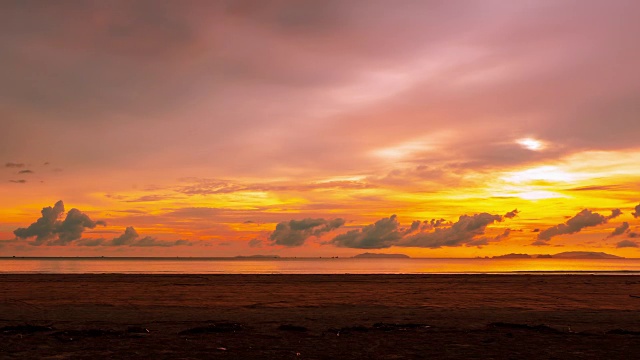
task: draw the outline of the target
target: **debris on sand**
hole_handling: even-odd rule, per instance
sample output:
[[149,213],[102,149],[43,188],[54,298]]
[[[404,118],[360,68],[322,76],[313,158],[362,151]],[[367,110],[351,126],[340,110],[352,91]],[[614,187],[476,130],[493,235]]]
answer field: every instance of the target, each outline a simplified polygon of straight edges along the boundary
[[522,330],[533,331],[543,333],[562,333],[562,331],[549,326],[543,324],[535,325],[521,324],[515,323],[497,322],[488,324],[488,327],[493,328],[498,328],[514,330]]

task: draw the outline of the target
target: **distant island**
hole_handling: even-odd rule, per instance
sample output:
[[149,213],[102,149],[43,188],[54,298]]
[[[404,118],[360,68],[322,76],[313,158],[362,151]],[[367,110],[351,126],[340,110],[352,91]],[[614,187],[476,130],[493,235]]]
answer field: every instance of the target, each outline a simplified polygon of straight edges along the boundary
[[266,255],[256,254],[258,255],[252,255],[244,256],[240,255],[234,257],[236,258],[280,258],[280,256],[278,255]]
[[406,258],[411,258],[407,255],[403,254],[396,254],[376,253],[370,253],[366,252],[368,253],[364,253],[353,256],[353,258]]
[[497,256],[493,256],[492,258],[497,259],[501,258],[512,259],[531,258],[532,258],[532,255],[527,254],[515,253],[511,253],[509,254],[501,255]]
[[564,252],[553,255],[554,258],[559,258],[580,259],[622,259],[623,257],[618,256],[601,252],[597,252],[575,251],[570,252]]
[[533,254],[535,255],[514,253],[496,256],[491,257],[497,259],[511,259],[534,258],[548,258],[571,259],[623,259],[623,257],[618,256],[601,252],[576,251],[572,251],[568,252],[563,252],[552,255],[548,254]]

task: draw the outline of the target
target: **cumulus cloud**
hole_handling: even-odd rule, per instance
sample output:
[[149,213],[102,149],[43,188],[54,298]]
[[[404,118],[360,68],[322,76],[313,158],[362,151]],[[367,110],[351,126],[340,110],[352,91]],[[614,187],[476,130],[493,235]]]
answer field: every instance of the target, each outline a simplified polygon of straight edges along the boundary
[[613,232],[608,236],[611,237],[612,237],[624,234],[626,232],[629,230],[629,223],[627,222],[623,222],[620,226],[616,227]]
[[65,211],[63,202],[59,201],[52,207],[46,207],[42,209],[40,218],[26,228],[19,228],[14,231],[14,235],[19,239],[33,239],[29,244],[34,245],[58,245],[62,246],[72,244],[80,246],[132,246],[145,247],[158,246],[162,247],[191,244],[185,240],[167,241],[154,238],[149,236],[141,237],[133,227],[127,227],[121,235],[109,240],[100,238],[96,239],[81,239],[85,229],[92,229],[99,225],[106,226],[105,221],[94,221],[89,216],[74,208],[68,211],[63,220],[61,219]]
[[[466,245],[471,246],[486,245],[489,239],[479,237],[483,235],[487,226],[494,223],[503,221],[503,217],[499,215],[494,215],[487,213],[482,213],[473,215],[464,215],[460,216],[458,221],[446,228],[437,228],[432,232],[423,232],[415,234],[403,239],[401,243],[397,244],[399,246],[408,246],[432,248],[439,248],[445,246],[449,247],[454,246]],[[507,236],[508,232],[504,237],[493,239],[497,241]]]
[[640,217],[640,204],[636,206],[635,207],[635,212],[632,213],[632,216],[633,214],[634,218],[636,218]]
[[186,240],[180,240],[170,241],[160,240],[150,236],[141,237],[135,229],[131,225],[125,229],[123,234],[111,240],[112,241],[101,243],[105,246],[120,246],[143,247],[167,247],[191,244]]
[[387,248],[392,246],[434,248],[459,246],[463,245],[470,246],[476,246],[485,245],[492,241],[499,241],[508,237],[510,233],[508,229],[498,236],[491,238],[483,237],[487,226],[494,223],[503,221],[503,216],[486,213],[471,215],[462,215],[456,223],[447,222],[443,219],[420,222],[415,220],[408,229],[401,228],[396,215],[381,219],[373,224],[337,236],[329,242],[339,247],[360,248],[364,249]]
[[384,218],[379,220],[374,223],[360,229],[348,231],[347,233],[339,235],[329,242],[339,247],[370,249],[379,248],[387,248],[393,245],[402,238],[403,234],[399,229],[399,225],[396,214],[388,218]]
[[106,226],[105,221],[94,221],[89,218],[89,216],[81,212],[77,209],[73,208],[68,212],[66,218],[57,227],[53,232],[58,235],[58,239],[51,242],[51,245],[64,245],[70,242],[81,238],[83,233],[86,228],[92,229],[99,225]]
[[42,209],[40,218],[26,228],[19,228],[14,230],[14,234],[17,238],[22,239],[35,238],[32,242],[33,245],[64,245],[70,242],[81,238],[82,234],[86,228],[94,229],[98,224],[104,226],[107,224],[102,221],[93,221],[85,214],[74,208],[68,212],[65,219],[61,221],[60,219],[64,211],[64,205],[62,201],[58,201],[53,207],[46,207]]
[[494,239],[495,241],[499,241],[508,238],[512,230],[510,229],[505,229],[505,231],[501,234],[497,235]]
[[638,243],[635,242],[630,240],[625,240],[618,242],[616,245],[617,248],[627,248],[631,247],[635,248],[639,247]]
[[510,219],[516,217],[519,212],[517,209],[515,209],[505,214],[504,217]]
[[547,241],[556,236],[576,233],[587,227],[591,227],[603,224],[607,222],[607,220],[615,216],[616,210],[612,211],[612,215],[608,217],[595,213],[588,209],[584,209],[573,217],[569,219],[566,223],[556,225],[540,232],[537,238],[538,241]]
[[126,228],[123,234],[111,240],[111,241],[110,245],[115,246],[125,245],[129,245],[133,243],[137,238],[138,240],[139,235],[136,230],[132,227],[131,226]]
[[170,241],[160,240],[150,236],[143,237],[141,238],[137,231],[132,226],[126,228],[122,234],[110,240],[100,238],[94,239],[80,239],[74,242],[75,245],[82,246],[113,246],[150,247],[167,247],[183,245],[190,245],[190,242],[186,240],[180,240]]
[[54,233],[60,217],[64,211],[64,205],[62,201],[57,201],[53,207],[46,207],[41,210],[41,217],[38,219],[27,228],[19,228],[14,231],[14,235],[19,238],[24,239],[35,237],[35,244],[41,244],[54,237]]
[[344,225],[344,219],[338,218],[330,220],[327,220],[320,218],[315,219],[311,218],[307,218],[302,220],[292,220],[288,222],[282,222],[277,224],[276,228],[271,234],[269,238],[274,245],[282,245],[290,247],[301,246],[309,237],[316,236],[316,237],[336,229]]
[[607,217],[607,220],[610,220],[615,218],[621,215],[622,213],[623,212],[619,209],[614,209],[613,211],[612,209],[611,215]]

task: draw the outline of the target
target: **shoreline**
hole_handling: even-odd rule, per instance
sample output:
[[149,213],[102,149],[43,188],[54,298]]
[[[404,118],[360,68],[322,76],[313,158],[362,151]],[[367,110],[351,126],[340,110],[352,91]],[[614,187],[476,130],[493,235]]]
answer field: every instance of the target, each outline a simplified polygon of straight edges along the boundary
[[640,304],[640,280],[637,276],[457,275],[291,275],[77,274],[2,274],[0,280],[0,337],[3,347],[0,357],[11,359],[65,358],[96,359],[172,358],[293,359],[338,359],[493,358],[620,358],[640,350],[640,323],[636,314]]
[[357,272],[349,273],[309,273],[287,272],[244,272],[240,273],[226,272],[166,272],[161,273],[140,271],[141,272],[127,272],[123,271],[111,272],[40,272],[36,271],[30,272],[20,272],[16,271],[4,272],[0,271],[0,276],[9,275],[58,275],[62,276],[71,275],[103,275],[107,276],[112,275],[127,275],[173,276],[177,275],[186,276],[252,276],[256,275],[275,276],[350,276],[356,275],[361,276],[473,276],[552,276],[640,276],[640,270],[543,270],[537,271],[518,270],[514,271],[494,272],[431,272],[409,273],[399,272],[377,273],[361,273]]

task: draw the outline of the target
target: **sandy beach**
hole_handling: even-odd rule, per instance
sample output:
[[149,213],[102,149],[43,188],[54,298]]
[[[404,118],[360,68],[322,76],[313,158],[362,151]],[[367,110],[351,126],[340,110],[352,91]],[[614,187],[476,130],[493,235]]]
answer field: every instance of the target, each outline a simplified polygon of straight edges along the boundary
[[212,359],[415,359],[440,358],[516,359],[523,358],[556,359],[574,358],[589,359],[631,358],[640,351],[640,277],[588,275],[150,275],[30,275],[6,274],[0,277],[0,359]]

